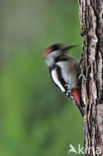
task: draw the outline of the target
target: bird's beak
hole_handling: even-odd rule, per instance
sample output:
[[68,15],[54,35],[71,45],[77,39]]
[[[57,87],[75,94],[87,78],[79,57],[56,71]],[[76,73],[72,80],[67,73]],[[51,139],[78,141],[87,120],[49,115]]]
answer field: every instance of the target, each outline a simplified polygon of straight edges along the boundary
[[78,47],[75,45],[70,45],[72,46],[63,47],[62,50],[65,51],[66,51],[73,48]]

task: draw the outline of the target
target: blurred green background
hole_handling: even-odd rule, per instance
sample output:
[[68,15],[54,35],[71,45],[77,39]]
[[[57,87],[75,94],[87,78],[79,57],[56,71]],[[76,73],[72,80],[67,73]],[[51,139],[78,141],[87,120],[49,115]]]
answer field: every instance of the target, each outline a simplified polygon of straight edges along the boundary
[[79,113],[76,109],[72,102],[53,85],[50,79],[49,75],[48,70],[43,59],[42,55],[47,47],[55,43],[63,43],[66,45],[76,44],[78,47],[70,51],[71,56],[72,55],[79,61],[82,48],[82,43],[80,33],[79,13],[78,4],[76,0],[10,0],[0,0],[0,77],[1,81],[0,88],[0,156],[69,156],[67,155],[73,156],[77,155],[73,153],[68,154],[69,148],[69,144],[72,144],[77,149],[79,144],[83,145],[83,121]]

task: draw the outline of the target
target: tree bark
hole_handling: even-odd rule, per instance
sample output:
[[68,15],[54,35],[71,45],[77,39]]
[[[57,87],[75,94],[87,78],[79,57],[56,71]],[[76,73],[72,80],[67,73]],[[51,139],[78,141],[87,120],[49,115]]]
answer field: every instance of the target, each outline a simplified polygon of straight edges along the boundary
[[81,67],[86,78],[86,80],[83,76],[81,86],[82,101],[85,107],[84,123],[85,125],[84,131],[85,139],[85,155],[90,156],[94,156],[98,155],[103,156],[103,0],[79,0],[80,19],[81,27],[81,33],[83,40],[83,60],[81,64]]

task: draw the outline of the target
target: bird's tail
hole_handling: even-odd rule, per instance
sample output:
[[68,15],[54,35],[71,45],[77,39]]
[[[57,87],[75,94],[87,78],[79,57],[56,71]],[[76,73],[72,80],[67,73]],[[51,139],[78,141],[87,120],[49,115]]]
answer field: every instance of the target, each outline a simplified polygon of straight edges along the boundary
[[81,91],[80,86],[76,86],[71,92],[68,93],[70,94],[66,94],[73,102],[76,106],[77,108],[80,112],[82,116],[84,116],[84,112],[81,99]]
[[81,91],[80,86],[78,86],[74,89],[73,89],[72,93],[73,95],[73,99],[75,104],[79,110],[82,116],[84,116],[84,112],[81,99]]

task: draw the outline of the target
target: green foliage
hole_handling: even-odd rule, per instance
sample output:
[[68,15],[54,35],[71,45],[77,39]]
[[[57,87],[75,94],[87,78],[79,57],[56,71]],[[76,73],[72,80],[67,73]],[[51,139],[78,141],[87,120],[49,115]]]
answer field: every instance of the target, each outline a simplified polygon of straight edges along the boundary
[[[43,60],[42,55],[46,48],[53,43],[57,42],[61,43],[65,43],[67,45],[75,44],[79,45],[78,48],[72,50],[70,53],[79,60],[81,51],[81,43],[78,12],[78,7],[77,2],[73,1],[64,1],[66,2],[56,0],[51,1],[43,0],[45,1],[37,0],[31,1],[27,0],[24,2],[22,1],[21,8],[25,10],[25,6],[31,10],[26,18],[24,13],[24,15],[19,15],[28,19],[28,23],[27,27],[31,28],[30,35],[23,35],[28,33],[25,28],[21,30],[22,36],[26,36],[23,43],[23,39],[19,41],[19,36],[18,39],[18,43],[14,38],[14,42],[11,38],[9,32],[10,42],[8,37],[9,48],[12,47],[11,50],[12,57],[9,57],[8,62],[4,62],[2,68],[1,76],[0,78],[1,82],[0,101],[1,99],[0,112],[0,156],[35,156],[49,156],[68,156],[69,144],[73,144],[77,148],[78,144],[83,145],[83,122],[78,111],[76,109],[72,102],[61,93],[52,83],[49,77],[48,70]],[[21,3],[19,1],[14,3],[16,10],[19,9]],[[15,28],[14,34],[18,36],[18,32]],[[29,15],[32,11],[33,14],[31,18]],[[76,154],[72,153],[69,155],[73,156]],[[9,55],[5,52],[5,57]],[[34,25],[34,31],[32,28],[33,23]],[[8,3],[8,8],[10,7]],[[14,45],[11,43],[15,43]]]

